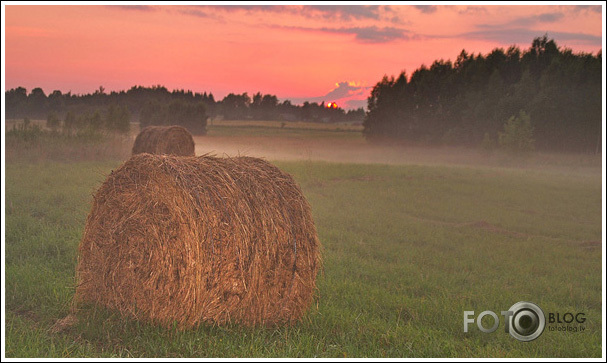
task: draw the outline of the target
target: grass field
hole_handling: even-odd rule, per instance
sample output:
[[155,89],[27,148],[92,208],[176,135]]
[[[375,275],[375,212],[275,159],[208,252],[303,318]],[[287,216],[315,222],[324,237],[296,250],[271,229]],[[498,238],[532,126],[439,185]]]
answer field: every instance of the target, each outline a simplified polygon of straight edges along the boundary
[[[516,168],[498,158],[476,163],[465,157],[472,154],[442,156],[445,150],[424,157],[423,150],[416,150],[421,156],[397,158],[408,150],[389,150],[391,153],[381,163],[380,152],[368,146],[368,153],[379,152],[371,159],[353,160],[338,153],[330,157],[336,159],[315,158],[315,153],[297,157],[287,152],[288,145],[365,147],[359,136],[350,131],[284,130],[252,135],[242,129],[250,126],[211,126],[208,136],[197,139],[197,152],[225,149],[235,153],[252,140],[260,146],[249,154],[267,157],[295,177],[310,203],[323,248],[324,270],[318,276],[318,297],[303,320],[293,327],[245,328],[203,326],[190,331],[167,330],[123,318],[112,312],[86,306],[78,314],[79,321],[73,327],[56,333],[53,324],[68,314],[74,290],[76,251],[92,201],[91,194],[122,161],[116,154],[75,156],[72,160],[9,158],[6,165],[6,357],[601,357],[602,287],[601,161],[583,156],[538,155]],[[585,312],[584,332],[568,333],[547,330],[534,342],[522,343],[503,332],[503,323],[495,333],[482,333],[474,325],[468,334],[463,332],[463,311],[501,311],[522,300],[536,302],[545,312]]]

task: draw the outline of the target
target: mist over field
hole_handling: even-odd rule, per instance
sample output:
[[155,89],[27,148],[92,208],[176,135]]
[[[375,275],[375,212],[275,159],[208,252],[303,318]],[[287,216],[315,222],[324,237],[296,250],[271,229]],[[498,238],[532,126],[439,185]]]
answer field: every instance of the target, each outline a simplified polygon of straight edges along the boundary
[[[601,156],[592,154],[554,153],[546,152],[520,157],[513,157],[510,153],[497,151],[488,153],[482,149],[451,146],[368,144],[356,128],[349,130],[347,125],[333,125],[315,129],[308,126],[293,124],[288,128],[260,127],[259,122],[251,123],[243,122],[239,128],[231,128],[227,122],[215,122],[215,128],[208,134],[213,137],[195,136],[197,155],[214,154],[221,156],[233,156],[243,155],[259,157],[271,160],[295,160],[322,161],[343,163],[414,165],[418,164],[463,166],[506,167],[533,169],[568,169],[578,172],[600,172]],[[255,123],[257,126],[247,126]]]
[[[276,6],[23,6],[7,5],[7,87],[3,98],[4,252],[4,355],[9,358],[131,358],[152,357],[197,358],[301,357],[312,358],[604,358],[604,174],[605,128],[603,90],[605,64],[598,19],[605,6],[282,5]],[[299,278],[297,228],[291,216],[304,210],[305,235],[315,242],[313,223],[320,245],[321,263],[309,305],[292,325],[248,326],[224,314],[219,322],[185,313],[167,323],[141,312],[184,298],[183,306],[204,306],[191,296],[219,287],[209,309],[237,308],[277,272],[267,268],[248,281],[251,266],[259,267],[259,252],[286,271],[276,302],[292,297],[286,286]],[[129,294],[103,295],[109,303],[75,301],[80,280],[77,265],[86,232],[102,236],[88,245],[93,261],[108,272],[98,274],[110,292],[119,291],[112,274],[122,270],[150,283],[123,282],[143,304],[111,304]],[[122,178],[113,178],[135,154],[134,141],[147,135],[145,151],[161,154],[167,126],[176,126],[190,153],[193,139],[195,156],[158,155],[153,193],[144,167]],[[214,285],[206,275],[186,273],[203,262],[186,259],[209,251],[223,280]],[[104,231],[90,231],[94,203],[101,203],[109,216],[95,219]],[[260,195],[273,202],[281,221],[261,212]],[[102,255],[103,247],[122,251],[123,244],[136,247],[112,260]],[[106,198],[98,190],[119,190],[146,196]],[[223,168],[198,169],[187,161],[221,162]],[[184,251],[169,248],[184,235],[194,236]],[[264,251],[264,243],[288,243],[288,248]],[[237,229],[243,245],[228,242]],[[275,186],[287,179],[292,187],[287,192]],[[244,156],[264,159],[247,162],[228,160]],[[264,312],[264,306],[253,304],[249,314]],[[178,325],[188,316],[187,330]],[[161,266],[144,265],[153,259]]]

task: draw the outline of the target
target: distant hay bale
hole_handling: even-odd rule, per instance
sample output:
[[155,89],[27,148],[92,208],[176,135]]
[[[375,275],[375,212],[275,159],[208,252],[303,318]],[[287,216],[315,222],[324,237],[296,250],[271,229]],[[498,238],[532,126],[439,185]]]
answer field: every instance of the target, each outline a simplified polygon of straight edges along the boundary
[[320,263],[319,243],[308,203],[292,177],[264,160],[250,157],[220,158],[207,156],[195,157],[178,157],[141,154],[132,157],[111,174],[96,193],[79,248],[76,302],[93,302],[133,317],[166,326],[193,327],[204,321],[216,324],[270,325],[295,322],[302,317],[312,301],[316,276]]
[[192,135],[184,128],[180,126],[148,126],[141,130],[135,140],[132,151],[132,155],[143,153],[159,154],[182,156],[195,156],[195,145]]

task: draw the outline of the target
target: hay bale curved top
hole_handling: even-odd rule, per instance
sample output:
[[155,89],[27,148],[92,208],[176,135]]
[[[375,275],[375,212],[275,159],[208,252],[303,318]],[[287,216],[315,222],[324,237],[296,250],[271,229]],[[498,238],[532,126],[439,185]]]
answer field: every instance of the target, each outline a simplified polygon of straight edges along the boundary
[[180,126],[148,126],[141,130],[135,140],[132,151],[133,155],[142,153],[159,154],[182,156],[195,156],[195,145],[192,135],[184,128]]
[[317,272],[320,262],[319,243],[308,203],[292,177],[264,160],[250,157],[220,158],[207,156],[195,157],[177,157],[140,154],[134,156],[111,174],[96,193],[79,249],[76,302],[85,301],[95,302],[134,317],[170,326],[175,322],[182,328],[193,327],[204,321],[220,324],[234,322],[246,325],[269,325],[294,322],[304,314],[312,300]]

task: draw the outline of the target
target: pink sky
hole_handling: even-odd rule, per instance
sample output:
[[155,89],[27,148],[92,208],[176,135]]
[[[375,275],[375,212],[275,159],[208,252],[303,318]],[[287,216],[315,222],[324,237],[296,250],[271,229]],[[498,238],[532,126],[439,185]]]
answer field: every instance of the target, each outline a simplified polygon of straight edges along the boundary
[[9,89],[21,86],[29,90],[40,86],[47,94],[57,89],[63,92],[92,93],[102,85],[107,91],[126,90],[135,85],[150,86],[159,84],[168,88],[212,92],[218,100],[230,93],[274,93],[281,100],[337,101],[345,109],[364,105],[370,89],[385,75],[397,75],[404,69],[409,75],[422,64],[430,65],[436,59],[455,59],[462,49],[472,53],[486,53],[497,47],[517,46],[527,50],[533,38],[546,34],[560,46],[595,54],[602,48],[602,6],[524,5],[455,6],[451,5],[427,6],[399,5],[382,6],[301,5],[279,6],[78,6],[5,5],[5,88]]

